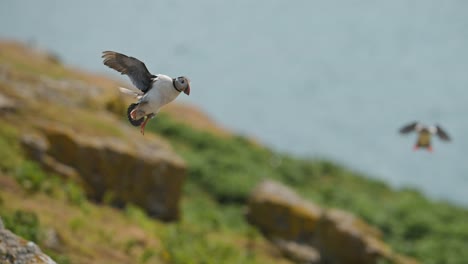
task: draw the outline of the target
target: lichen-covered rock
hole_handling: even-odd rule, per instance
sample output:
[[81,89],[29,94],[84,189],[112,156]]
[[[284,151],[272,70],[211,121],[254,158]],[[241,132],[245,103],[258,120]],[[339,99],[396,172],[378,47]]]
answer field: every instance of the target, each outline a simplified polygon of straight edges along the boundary
[[70,179],[79,184],[84,184],[78,172],[73,168],[69,166],[59,162],[54,158],[46,154],[50,146],[47,140],[43,137],[36,134],[23,134],[21,137],[21,145],[26,154],[32,159],[38,161],[42,165],[45,170],[53,172],[66,178],[66,179]]
[[347,212],[335,209],[331,209],[326,211],[319,224],[317,233],[318,239],[318,245],[323,257],[332,263],[354,263],[365,264],[378,263],[379,259],[392,259],[392,252],[388,245],[387,245],[379,239],[381,235],[379,231],[353,215]]
[[271,237],[277,237],[291,240],[302,241],[310,239],[316,231],[316,227],[322,213],[321,209],[312,203],[303,201],[300,197],[287,187],[272,181],[264,181],[253,191],[248,203],[248,207],[247,218],[249,222],[259,227],[261,231]]
[[308,264],[317,264],[321,263],[321,259],[319,251],[315,248],[309,245],[299,243],[289,240],[275,239],[271,242],[280,249],[283,255],[297,263]]
[[110,202],[116,205],[123,205],[127,203],[133,203],[145,209],[150,215],[165,220],[176,220],[179,215],[178,205],[186,172],[186,166],[183,160],[162,142],[150,137],[143,140],[126,141],[122,138],[97,136],[81,133],[54,123],[49,122],[39,125],[39,131],[44,137],[27,135],[23,136],[22,142],[29,155],[37,160],[47,168],[67,177],[76,178],[77,173],[89,197],[95,200]]
[[17,236],[10,231],[4,228],[0,218],[0,263],[5,264],[54,264],[56,263],[48,256],[43,253],[36,244],[30,241],[27,241]]
[[381,232],[350,213],[335,209],[324,210],[312,203],[302,199],[290,189],[283,185],[272,181],[264,181],[252,192],[248,205],[247,220],[261,230],[286,256],[301,263],[325,263],[330,264],[339,263],[374,264],[386,259],[389,263],[418,263],[412,259],[393,253],[390,247],[381,240]]
[[0,93],[0,113],[5,112],[15,112],[17,109],[17,104],[11,99]]
[[44,237],[42,242],[43,246],[56,252],[61,252],[63,249],[63,239],[56,229],[52,228],[48,228],[44,233]]

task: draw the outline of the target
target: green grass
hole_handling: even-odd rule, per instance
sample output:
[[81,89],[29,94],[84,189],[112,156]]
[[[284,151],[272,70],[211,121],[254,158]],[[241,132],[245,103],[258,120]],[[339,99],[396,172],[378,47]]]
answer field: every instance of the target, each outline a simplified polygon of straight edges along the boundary
[[[270,260],[264,253],[258,253],[245,249],[244,245],[246,237],[260,239],[259,235],[244,220],[242,214],[242,206],[238,204],[228,205],[221,205],[198,186],[189,183],[185,187],[182,205],[183,219],[176,223],[164,225],[164,229],[160,223],[146,215],[142,209],[131,205],[127,205],[122,215],[142,228],[150,235],[157,237],[161,240],[161,248],[143,247],[141,255],[135,259],[135,263],[152,263],[155,258],[164,259],[169,263],[264,263]],[[7,157],[0,161],[0,166],[31,196],[37,193],[43,193],[54,199],[66,200],[71,206],[79,205],[75,208],[87,216],[75,216],[66,223],[71,232],[80,234],[96,240],[112,241],[113,237],[110,233],[102,232],[96,232],[92,234],[83,234],[89,227],[88,218],[98,217],[94,211],[89,209],[89,203],[86,199],[82,189],[77,185],[45,171],[36,163],[25,158],[18,145],[17,131],[7,125],[0,129],[0,143],[3,147],[0,151],[0,156]],[[32,211],[14,210],[5,210],[1,209],[0,214],[6,227],[21,237],[35,242],[40,245],[45,233],[45,228],[41,226],[38,215]],[[60,263],[74,263],[66,254],[45,248],[45,252]],[[125,247],[129,251],[134,247],[139,247],[138,241],[128,240]],[[93,251],[84,245],[82,249],[83,255],[92,255]],[[5,201],[0,195],[0,210]]]
[[24,74],[26,73],[31,76],[37,76],[46,75],[51,78],[58,79],[62,79],[67,77],[67,72],[63,66],[57,63],[53,63],[49,62],[48,63],[36,61],[33,63],[24,61],[25,58],[16,54],[4,54],[0,52],[0,64],[4,64],[9,65]]
[[[423,263],[464,263],[468,256],[466,248],[468,244],[468,210],[447,203],[430,201],[415,190],[393,190],[383,183],[353,172],[329,161],[300,159],[260,147],[241,137],[220,138],[208,133],[199,131],[174,121],[166,115],[162,114],[148,125],[148,130],[158,133],[169,140],[177,152],[187,160],[189,170],[188,181],[185,185],[181,221],[161,228],[140,209],[128,205],[125,215],[144,229],[161,239],[162,249],[145,249],[138,258],[137,263],[149,263],[155,255],[171,263],[216,263],[261,263],[265,261],[264,256],[243,246],[248,238],[260,239],[255,230],[244,221],[243,207],[250,192],[262,179],[271,178],[282,182],[294,188],[303,196],[323,206],[340,208],[353,212],[384,232],[384,238],[397,252],[415,257]],[[0,168],[14,177],[29,192],[42,192],[55,197],[65,197],[73,206],[87,203],[80,187],[44,172],[37,164],[23,158],[18,142],[16,129],[5,122],[0,121]],[[1,212],[6,226],[26,238],[34,241],[42,232],[36,217],[28,211],[19,211]],[[71,229],[80,229],[81,221],[75,219],[69,223]],[[69,261],[66,256],[51,252],[54,257]]]
[[183,217],[182,221],[175,223],[169,225],[160,235],[162,239],[164,254],[171,263],[265,263],[265,260],[261,258],[261,252],[256,252],[245,245],[249,239],[252,240],[259,239],[260,235],[250,226],[245,221],[242,214],[242,206],[233,204],[229,205],[222,205],[213,200],[203,191],[194,186],[188,186],[185,191],[182,205]]
[[[161,239],[162,247],[158,252],[151,252],[157,254],[169,263],[249,263],[253,264],[266,262],[265,258],[261,252],[255,252],[244,245],[248,239],[253,241],[261,239],[255,229],[247,224],[242,215],[242,205],[221,205],[211,198],[196,186],[189,184],[185,187],[184,196],[181,204],[183,216],[180,221],[168,224],[162,229],[155,228],[153,219],[149,218],[142,209],[129,204],[125,209],[125,213],[130,219],[154,234]],[[145,263],[141,259],[139,263]]]
[[[329,161],[300,159],[255,145],[243,137],[221,138],[208,133],[196,130],[174,121],[168,116],[162,114],[148,125],[148,130],[159,134],[168,139],[176,150],[188,163],[188,181],[185,185],[182,207],[183,221],[157,229],[154,220],[147,217],[140,209],[130,206],[124,211],[128,218],[161,239],[162,249],[144,249],[137,262],[148,264],[155,255],[171,263],[214,263],[261,263],[265,261],[264,256],[243,246],[248,238],[260,238],[255,230],[246,223],[243,214],[243,206],[253,188],[263,179],[275,179],[292,187],[305,197],[323,206],[341,208],[356,214],[383,231],[385,239],[397,252],[415,257],[423,263],[465,263],[468,258],[468,220],[468,210],[447,203],[430,201],[415,190],[392,190],[385,184],[349,170]],[[11,175],[29,192],[42,192],[54,197],[65,197],[72,206],[87,203],[81,188],[43,171],[37,164],[24,158],[18,143],[18,130],[0,119],[0,170]],[[40,222],[28,211],[19,211],[1,212],[7,227],[28,239],[35,240],[41,233]],[[70,228],[80,229],[80,221],[70,221]],[[51,252],[66,263],[67,257]]]
[[40,232],[41,234],[40,226],[38,218],[36,214],[28,211],[16,210],[11,213],[2,213],[2,219],[4,224],[6,228],[10,230],[17,235],[29,240],[36,242],[39,240]]
[[[174,121],[166,115],[161,114],[148,125],[148,130],[160,134],[170,141],[178,153],[186,159],[189,169],[188,186],[195,186],[225,207],[232,209],[230,215],[243,215],[239,205],[243,204],[251,191],[262,179],[269,178],[278,180],[294,188],[302,195],[323,206],[341,208],[356,214],[383,231],[385,240],[398,252],[412,256],[424,263],[466,263],[468,256],[468,229],[468,210],[447,203],[431,201],[415,190],[392,190],[385,184],[349,170],[329,161],[299,159],[285,154],[277,153],[255,145],[242,137],[220,138],[206,132],[195,130],[186,125]],[[214,213],[205,212],[206,216],[193,219],[193,222],[205,225],[211,222],[214,228],[218,227],[213,223],[229,221],[222,216]],[[223,227],[234,230],[246,228],[235,220]],[[222,214],[226,214],[226,210],[221,210]]]
[[0,120],[0,170],[6,172],[14,170],[21,161],[20,148],[17,137],[18,132],[16,128],[7,123],[6,121]]
[[53,197],[57,197],[60,196],[65,198],[69,202],[74,205],[82,205],[86,200],[86,196],[83,190],[74,182],[62,180],[59,176],[44,172],[36,162],[24,160],[19,163],[17,168],[13,175],[17,182],[26,190],[33,193],[36,192],[43,192]]
[[[44,236],[44,228],[40,224],[39,218],[36,213],[30,211],[18,210],[10,211],[6,211],[0,208],[0,215],[4,224],[6,228],[13,232],[14,234],[23,238],[24,239],[35,242],[35,243],[39,243]],[[50,256],[58,263],[68,264],[70,261],[68,257],[58,252],[55,252],[51,250],[45,250],[46,254]]]

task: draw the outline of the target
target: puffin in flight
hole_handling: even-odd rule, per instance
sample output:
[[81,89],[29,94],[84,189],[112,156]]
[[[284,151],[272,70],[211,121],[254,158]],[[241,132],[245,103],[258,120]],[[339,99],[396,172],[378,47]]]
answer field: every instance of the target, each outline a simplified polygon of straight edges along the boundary
[[432,135],[436,135],[443,141],[450,141],[451,139],[447,133],[438,125],[427,126],[422,124],[418,122],[413,122],[406,125],[401,128],[399,132],[402,134],[407,134],[414,131],[414,132],[418,133],[417,143],[414,146],[414,150],[418,150],[420,148],[424,148],[431,152],[432,152],[431,139]]
[[133,126],[140,126],[140,130],[142,134],[148,121],[158,113],[161,107],[171,102],[182,92],[188,95],[190,94],[190,81],[187,77],[183,76],[172,78],[166,75],[160,74],[154,75],[149,72],[144,63],[134,57],[130,57],[123,54],[112,51],[104,51],[102,56],[104,65],[105,65],[129,77],[132,83],[138,90],[134,89],[129,89],[120,87],[121,92],[135,97],[138,101],[129,105],[127,112],[128,119]]

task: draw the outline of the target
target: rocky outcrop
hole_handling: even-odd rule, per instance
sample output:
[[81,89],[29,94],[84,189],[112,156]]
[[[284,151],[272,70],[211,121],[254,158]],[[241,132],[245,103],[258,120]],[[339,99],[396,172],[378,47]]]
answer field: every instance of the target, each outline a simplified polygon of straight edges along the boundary
[[320,263],[321,259],[320,252],[316,248],[304,243],[300,243],[290,240],[286,240],[277,238],[272,240],[273,244],[278,248],[285,257],[290,259],[297,263],[308,263],[306,264]]
[[15,112],[17,109],[17,104],[11,99],[4,95],[0,93],[0,114],[6,112]]
[[40,162],[45,168],[70,178],[77,179],[82,183],[89,197],[97,201],[106,201],[118,206],[128,203],[136,204],[146,210],[150,215],[165,220],[176,220],[179,215],[178,205],[186,172],[186,164],[162,142],[150,137],[142,141],[137,140],[129,141],[116,137],[106,136],[95,136],[78,132],[54,123],[42,123],[38,126],[40,132],[36,135],[23,135],[22,144],[32,158]]
[[54,264],[56,263],[48,256],[43,253],[36,244],[30,241],[27,241],[17,236],[10,231],[4,228],[4,227],[0,218],[0,263],[5,264]]
[[265,181],[256,188],[249,199],[247,217],[248,221],[259,228],[265,236],[271,240],[285,255],[302,263],[344,263],[373,264],[385,259],[392,263],[418,263],[414,260],[395,254],[381,239],[381,234],[379,230],[369,225],[357,217],[347,212],[335,209],[322,209],[318,206],[302,199],[287,187],[272,181]]
[[380,239],[381,235],[379,231],[353,215],[347,212],[335,209],[330,209],[325,212],[317,228],[317,246],[325,259],[332,263],[343,263],[344,259],[348,263],[359,263],[366,264],[377,263],[381,259],[391,260],[393,257],[391,249]]
[[270,237],[305,242],[313,236],[322,214],[322,209],[314,204],[303,201],[298,195],[288,188],[273,181],[266,181],[261,184],[253,191],[248,204],[248,215],[247,219],[252,223],[260,227],[261,231],[269,235]]

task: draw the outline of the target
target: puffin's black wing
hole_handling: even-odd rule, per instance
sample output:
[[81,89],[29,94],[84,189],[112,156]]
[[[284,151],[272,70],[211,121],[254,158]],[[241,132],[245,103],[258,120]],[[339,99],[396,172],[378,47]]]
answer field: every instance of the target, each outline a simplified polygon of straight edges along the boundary
[[439,138],[445,141],[449,141],[451,140],[447,133],[448,132],[446,132],[438,125],[436,125],[436,133]]
[[415,129],[418,124],[418,122],[413,122],[409,124],[402,127],[399,131],[400,133],[404,134],[409,133],[415,130]]
[[145,93],[150,89],[151,89],[153,80],[156,76],[151,74],[146,67],[144,63],[137,59],[132,57],[127,56],[123,54],[111,51],[104,51],[102,57],[104,59],[103,63],[107,66],[123,74],[128,75],[131,81],[137,88]]

